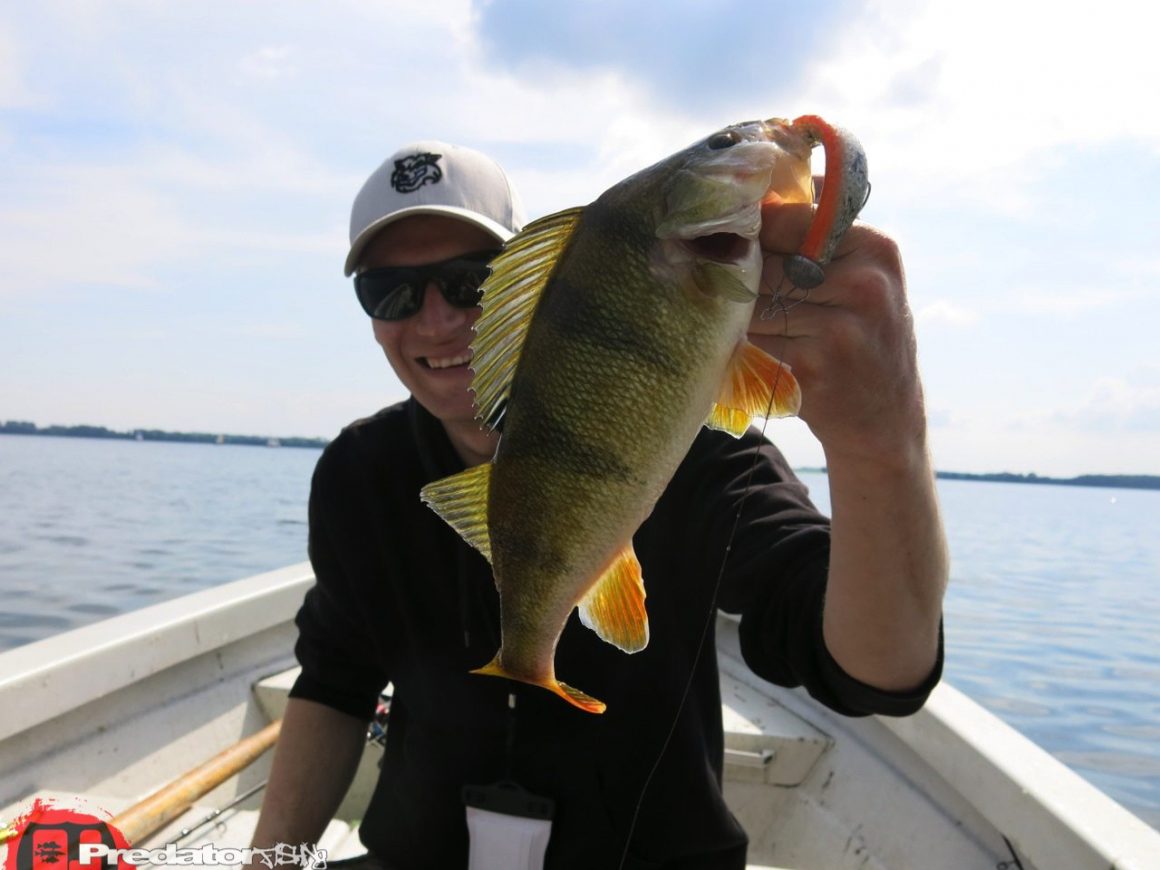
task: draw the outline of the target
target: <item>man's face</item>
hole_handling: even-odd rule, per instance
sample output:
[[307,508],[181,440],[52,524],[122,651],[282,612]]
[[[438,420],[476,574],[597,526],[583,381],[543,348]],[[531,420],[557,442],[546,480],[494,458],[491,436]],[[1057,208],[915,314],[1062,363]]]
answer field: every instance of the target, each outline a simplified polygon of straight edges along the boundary
[[[410,317],[397,321],[372,320],[374,335],[400,380],[420,403],[449,429],[463,427],[476,429],[470,387],[471,375],[468,366],[471,356],[472,327],[480,312],[479,308],[461,309],[448,304],[436,287],[429,286],[425,292],[421,310]],[[414,215],[387,226],[367,246],[360,263],[363,270],[391,266],[414,266],[437,262],[466,254],[496,249],[500,244],[493,236],[475,226],[450,217],[434,215]]]

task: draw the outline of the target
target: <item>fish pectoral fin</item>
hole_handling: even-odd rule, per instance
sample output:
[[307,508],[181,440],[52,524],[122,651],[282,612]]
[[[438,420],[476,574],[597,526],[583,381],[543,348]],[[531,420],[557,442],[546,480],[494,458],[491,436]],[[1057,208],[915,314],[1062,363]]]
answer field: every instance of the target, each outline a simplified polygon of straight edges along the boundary
[[757,298],[757,293],[743,281],[736,266],[731,264],[716,262],[712,260],[702,260],[692,267],[691,278],[696,287],[705,294],[740,303],[751,303]]
[[423,487],[420,493],[421,500],[454,529],[469,544],[482,553],[490,564],[492,559],[487,516],[487,507],[492,463],[485,463],[448,477],[433,482]]
[[606,711],[606,704],[579,690],[551,678],[540,680],[533,680],[518,676],[506,670],[501,662],[499,653],[486,665],[470,672],[474,674],[493,676],[514,680],[547,689],[565,700],[572,705],[589,713],[600,714]]
[[627,653],[634,653],[646,648],[649,637],[649,631],[641,566],[630,542],[618,555],[610,566],[579,603],[579,615],[583,624],[597,633],[602,639]]
[[758,416],[784,417],[797,415],[801,405],[800,387],[789,366],[769,355],[748,341],[740,343],[731,361],[719,394],[705,425],[740,437],[748,428],[751,417]]
[[476,336],[472,343],[473,357],[470,367],[473,374],[471,388],[475,395],[476,419],[493,430],[498,426],[510,393],[512,381],[532,316],[540,297],[581,218],[582,208],[573,208],[543,217],[531,223],[507,243],[502,252],[490,263],[491,273],[482,286],[481,313],[474,326]]

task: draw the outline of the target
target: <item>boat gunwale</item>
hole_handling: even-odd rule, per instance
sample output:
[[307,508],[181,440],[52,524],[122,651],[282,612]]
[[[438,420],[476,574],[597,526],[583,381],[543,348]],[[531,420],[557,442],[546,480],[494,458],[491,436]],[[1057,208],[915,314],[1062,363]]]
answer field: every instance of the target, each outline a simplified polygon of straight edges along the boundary
[[0,653],[0,708],[5,711],[0,723],[0,742],[173,666],[228,645],[292,619],[314,577],[310,564],[305,562],[206,589],[93,623]]

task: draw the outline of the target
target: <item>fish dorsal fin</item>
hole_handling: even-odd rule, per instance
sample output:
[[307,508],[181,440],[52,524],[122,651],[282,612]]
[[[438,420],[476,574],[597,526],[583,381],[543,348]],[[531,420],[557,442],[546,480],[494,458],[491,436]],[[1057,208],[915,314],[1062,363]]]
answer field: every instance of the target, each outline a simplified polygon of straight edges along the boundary
[[448,477],[433,482],[423,487],[420,493],[421,499],[468,543],[484,555],[488,562],[492,561],[487,515],[487,507],[492,464],[485,463]]
[[593,630],[605,641],[628,653],[638,652],[648,644],[649,634],[641,567],[630,542],[617,556],[609,567],[578,605],[582,623]]
[[493,430],[497,426],[510,391],[512,379],[536,304],[580,218],[582,208],[573,208],[546,216],[531,223],[509,242],[491,264],[491,274],[482,287],[482,312],[475,324],[475,338],[472,343],[473,357],[471,368],[474,372],[471,387],[475,395],[476,419]]
[[[747,340],[739,344],[731,360],[715,404],[705,424],[711,428],[722,430],[739,437],[747,430],[751,417],[768,415],[776,417],[792,416],[798,413],[801,403],[800,388],[788,365],[772,357]],[[772,412],[770,408],[771,392],[773,396]]]

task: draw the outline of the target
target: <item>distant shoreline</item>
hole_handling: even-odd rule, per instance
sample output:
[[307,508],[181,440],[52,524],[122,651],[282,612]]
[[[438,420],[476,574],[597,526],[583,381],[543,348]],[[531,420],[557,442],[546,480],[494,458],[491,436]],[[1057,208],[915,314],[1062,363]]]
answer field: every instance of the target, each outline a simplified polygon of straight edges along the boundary
[[[1041,476],[1034,473],[1024,474],[1016,474],[1007,472],[993,473],[966,473],[943,471],[936,471],[937,479],[988,482],[1015,483],[1068,486],[1155,490],[1160,490],[1160,476],[1150,475],[1084,475],[1068,478],[1057,478]],[[803,471],[826,473],[826,467],[797,469]]]
[[[0,434],[29,435],[164,442],[220,444],[250,446],[323,448],[329,443],[327,439],[317,438],[256,436],[167,431],[150,429],[139,429],[128,431],[117,431],[98,426],[85,425],[67,426],[54,425],[41,428],[30,422],[18,421],[0,422]],[[1034,473],[1020,474],[1006,472],[992,473],[967,473],[938,471],[935,476],[940,479],[972,481],[1154,490],[1160,490],[1160,475],[1084,475],[1068,478],[1057,478],[1038,475]],[[797,470],[824,473],[826,468],[810,467]]]
[[128,431],[116,431],[100,426],[83,425],[67,426],[54,425],[41,428],[30,422],[18,421],[0,422],[0,434],[65,437],[160,442],[197,443],[251,446],[322,448],[329,442],[325,439],[317,438],[256,436],[188,432],[175,432],[151,429],[139,429]]

